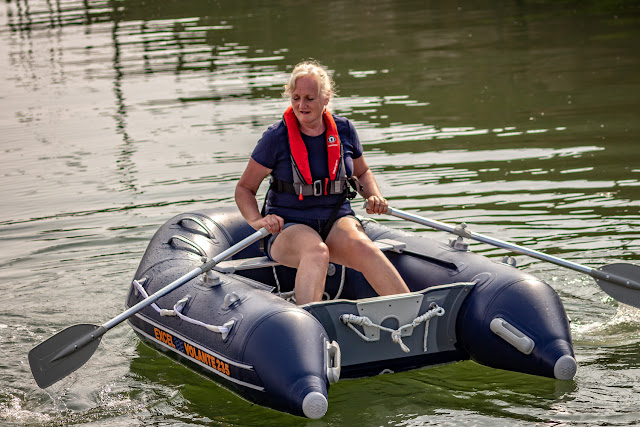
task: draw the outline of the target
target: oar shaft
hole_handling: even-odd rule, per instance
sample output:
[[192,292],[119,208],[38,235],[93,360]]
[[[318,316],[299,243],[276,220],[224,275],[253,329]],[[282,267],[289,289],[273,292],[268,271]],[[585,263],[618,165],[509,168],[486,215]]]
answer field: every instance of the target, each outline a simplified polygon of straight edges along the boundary
[[159,299],[201,274],[210,270],[218,263],[228,258],[269,234],[265,227],[261,229],[232,246],[196,268],[167,285],[112,319],[102,325],[105,330],[103,333],[127,319],[146,307],[154,303]]
[[390,207],[388,207],[387,214],[411,221],[443,231],[491,245],[517,253],[526,255],[583,273],[587,274],[596,279],[602,280],[634,290],[640,290],[640,283],[636,280],[620,276],[613,273],[591,268],[577,263],[553,256],[531,249],[525,248],[521,246],[477,233],[466,230],[466,224],[456,227],[434,220],[426,218]]
[[[390,207],[387,207],[387,214],[434,228],[438,230],[444,231],[491,245],[517,253],[525,255],[545,261],[583,273],[587,274],[597,280],[615,284],[636,291],[640,290],[640,283],[636,280],[613,273],[611,268],[604,268],[596,269],[580,264],[540,252],[533,249],[528,249],[518,245],[470,231],[466,230],[466,224],[464,223],[457,227],[452,226],[439,221],[419,216]],[[631,301],[632,297],[626,296],[625,301]],[[627,294],[619,294],[619,299]],[[637,306],[634,298],[632,305]],[[368,206],[365,201],[365,208]]]
[[199,275],[203,272],[202,266],[196,268],[172,282],[168,285],[146,298],[136,304],[112,319],[102,325],[107,331],[132,316],[144,308],[156,302],[160,298],[171,292]]
[[425,225],[436,229],[454,234],[498,247],[553,263],[562,266],[587,274],[592,274],[592,268],[577,263],[552,256],[532,249],[528,249],[511,243],[470,231],[465,229],[466,225],[459,227],[454,227],[445,223],[419,216],[393,208],[389,207],[387,213],[391,215]]
[[262,238],[263,238],[270,234],[265,228],[262,228],[249,236],[217,255],[207,262],[201,267],[203,272],[209,271],[214,267],[220,262],[228,258],[241,251]]
[[70,344],[57,354],[52,360],[52,362],[63,358],[67,356],[97,339],[100,339],[102,335],[106,333],[108,329],[102,326],[96,329],[90,333],[86,334],[79,339]]
[[199,275],[211,269],[219,262],[246,248],[270,233],[264,228],[262,228],[251,235],[164,287],[99,327],[94,325],[86,324],[75,325],[60,332],[41,343],[29,352],[29,363],[36,382],[42,388],[48,387],[76,370],[89,360],[98,346],[100,339],[108,330],[134,315],[160,298],[176,289]]

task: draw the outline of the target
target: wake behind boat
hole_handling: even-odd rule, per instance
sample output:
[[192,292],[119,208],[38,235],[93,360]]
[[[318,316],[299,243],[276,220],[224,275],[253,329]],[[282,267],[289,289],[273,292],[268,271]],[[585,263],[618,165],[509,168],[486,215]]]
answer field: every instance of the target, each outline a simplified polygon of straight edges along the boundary
[[[262,255],[258,242],[244,248],[230,260],[219,262],[209,271],[197,275],[176,290],[161,296],[128,318],[130,323],[142,341],[254,403],[309,418],[321,418],[328,409],[328,387],[340,379],[363,377],[470,359],[491,367],[564,380],[572,379],[577,369],[567,316],[558,295],[549,285],[506,262],[495,262],[470,251],[461,237],[443,243],[387,227],[367,218],[362,219],[366,233],[383,250],[413,292],[385,297],[377,296],[362,274],[339,265],[329,265],[324,301],[298,306],[291,300],[296,270],[278,265]],[[233,247],[254,232],[235,209],[213,209],[180,214],[161,226],[151,241],[138,268],[126,303],[131,309],[203,263]]]

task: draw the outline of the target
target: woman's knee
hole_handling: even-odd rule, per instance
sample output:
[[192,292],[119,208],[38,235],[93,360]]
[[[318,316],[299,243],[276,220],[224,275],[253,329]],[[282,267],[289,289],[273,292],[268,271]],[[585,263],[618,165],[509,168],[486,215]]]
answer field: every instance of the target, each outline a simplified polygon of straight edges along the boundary
[[328,248],[317,233],[310,228],[304,225],[293,225],[280,233],[271,245],[270,252],[271,256],[277,261],[286,265],[295,267],[307,257],[316,257],[320,260],[328,257]]
[[306,258],[311,260],[316,263],[327,264],[329,263],[330,256],[330,252],[328,247],[324,242],[320,241],[306,247],[304,249],[301,253],[301,258]]
[[344,260],[348,265],[357,270],[360,271],[372,262],[376,262],[377,257],[381,254],[375,244],[367,239],[354,238],[344,242],[344,246],[340,251]]
[[367,238],[357,236],[350,239],[345,243],[347,247],[348,252],[357,256],[370,256],[374,254],[377,250],[377,248],[373,242]]

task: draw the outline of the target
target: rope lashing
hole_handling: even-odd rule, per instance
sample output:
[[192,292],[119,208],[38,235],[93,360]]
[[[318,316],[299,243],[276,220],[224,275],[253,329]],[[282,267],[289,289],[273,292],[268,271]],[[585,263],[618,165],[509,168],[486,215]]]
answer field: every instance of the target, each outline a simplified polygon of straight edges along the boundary
[[356,329],[354,325],[372,327],[385,331],[390,333],[393,342],[400,345],[402,350],[407,354],[411,350],[402,342],[402,333],[409,328],[414,328],[421,323],[426,322],[425,327],[424,344],[424,350],[426,353],[427,349],[428,323],[430,319],[436,316],[444,316],[445,310],[434,302],[430,306],[428,311],[414,319],[411,323],[401,326],[397,329],[391,329],[375,323],[365,316],[359,316],[352,314],[344,314],[340,316],[340,321],[350,328],[361,338],[366,342],[370,342],[374,341]]
[[[170,316],[177,317],[186,322],[203,327],[213,332],[221,334],[223,339],[226,339],[235,322],[233,319],[220,326],[213,325],[205,323],[196,319],[191,318],[183,314],[182,312],[188,301],[188,297],[184,297],[175,303],[173,309],[163,309],[154,303],[150,305],[162,316]],[[143,286],[136,280],[133,280],[133,284],[138,291],[145,299],[149,297]]]

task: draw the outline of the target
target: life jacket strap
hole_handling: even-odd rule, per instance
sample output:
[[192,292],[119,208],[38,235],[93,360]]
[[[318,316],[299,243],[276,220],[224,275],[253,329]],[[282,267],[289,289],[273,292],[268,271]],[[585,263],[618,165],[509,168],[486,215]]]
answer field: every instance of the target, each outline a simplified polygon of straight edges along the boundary
[[271,189],[272,189],[278,192],[284,192],[300,196],[317,196],[341,194],[348,188],[347,179],[339,179],[334,181],[319,179],[310,184],[295,184],[271,177]]
[[363,188],[356,176],[352,176],[347,179],[348,185],[345,189],[339,201],[335,204],[329,217],[326,223],[319,233],[323,241],[325,241],[331,229],[337,218],[338,211],[347,198],[350,200],[356,197],[357,193],[363,190]]

